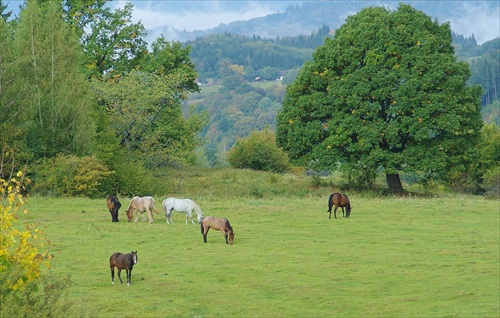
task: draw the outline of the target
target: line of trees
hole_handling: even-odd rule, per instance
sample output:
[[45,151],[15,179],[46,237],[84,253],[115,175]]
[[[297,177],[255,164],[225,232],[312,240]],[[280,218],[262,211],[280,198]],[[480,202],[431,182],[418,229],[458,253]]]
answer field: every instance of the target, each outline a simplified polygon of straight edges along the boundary
[[[198,144],[197,135],[206,122],[203,114],[184,117],[179,106],[189,93],[199,91],[195,81],[198,76],[189,56],[190,48],[159,38],[150,46],[143,40],[145,29],[142,24],[131,22],[132,5],[128,4],[121,9],[111,10],[106,6],[107,0],[84,1],[76,0],[51,0],[47,1],[29,0],[23,4],[18,18],[11,19],[0,1],[1,16],[0,23],[0,125],[2,151],[15,153],[15,159],[8,162],[15,171],[21,164],[29,161],[34,182],[32,190],[59,195],[103,195],[107,193],[133,194],[144,187],[144,181],[126,181],[128,177],[155,167],[190,164],[195,162],[194,150]],[[83,180],[72,187],[67,180]],[[91,179],[95,181],[92,187],[82,181]],[[68,166],[67,172],[56,166]]]

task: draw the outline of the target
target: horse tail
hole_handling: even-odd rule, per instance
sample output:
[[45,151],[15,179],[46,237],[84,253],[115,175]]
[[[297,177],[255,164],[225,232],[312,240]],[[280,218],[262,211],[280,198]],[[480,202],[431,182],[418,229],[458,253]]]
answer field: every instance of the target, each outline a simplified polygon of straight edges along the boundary
[[202,235],[204,233],[204,229],[203,222],[204,221],[200,222],[201,231]]
[[328,211],[326,212],[331,212],[331,210],[333,206],[333,195],[335,194],[331,194],[329,197],[328,202]]
[[152,211],[153,211],[157,214],[159,214],[159,211],[155,208],[154,204],[154,200],[151,196],[151,207]]

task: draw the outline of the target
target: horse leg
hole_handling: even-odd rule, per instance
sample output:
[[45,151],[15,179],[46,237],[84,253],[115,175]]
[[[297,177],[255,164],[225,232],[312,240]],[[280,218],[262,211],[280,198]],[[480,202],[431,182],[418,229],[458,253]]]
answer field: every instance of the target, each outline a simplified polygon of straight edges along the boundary
[[169,209],[167,209],[166,212],[166,220],[167,224],[172,224],[174,223],[172,218],[172,214],[173,208]]
[[151,210],[149,208],[147,211],[149,219],[149,223],[153,223],[154,219],[153,221],[153,215]]
[[344,207],[342,207],[342,212],[344,218],[345,216],[344,211]]
[[223,232],[225,238],[226,244],[229,244],[228,239],[228,234],[229,236],[228,232],[224,231]]
[[131,273],[132,269],[128,269],[127,267],[126,271],[127,279],[127,286],[130,286],[131,282]]
[[138,222],[139,214],[138,213],[140,212],[136,211],[134,212],[135,214],[135,218],[134,222],[137,223]]
[[195,224],[193,220],[192,213],[193,212],[189,212],[189,216],[193,225]]
[[118,268],[118,276],[121,283],[123,284],[123,282],[121,278],[121,270],[122,269]]
[[207,234],[210,228],[211,227],[205,227],[203,233],[204,243],[207,243]]
[[114,266],[110,266],[111,275],[112,279],[112,283],[114,286]]
[[336,212],[338,208],[338,206],[335,206],[334,213],[334,218],[338,218],[336,216]]

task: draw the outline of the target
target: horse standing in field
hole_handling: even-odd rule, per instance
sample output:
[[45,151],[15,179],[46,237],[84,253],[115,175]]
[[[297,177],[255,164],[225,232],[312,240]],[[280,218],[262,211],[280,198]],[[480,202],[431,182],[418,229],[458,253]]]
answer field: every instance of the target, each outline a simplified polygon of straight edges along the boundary
[[120,274],[122,269],[126,270],[127,281],[127,285],[130,286],[131,282],[131,276],[132,270],[135,264],[137,264],[138,259],[137,255],[137,251],[126,254],[123,254],[118,252],[111,255],[110,260],[110,268],[112,280],[112,284],[114,284],[114,268],[116,267],[118,270],[118,276],[121,283],[123,284]]
[[198,223],[200,224],[203,217],[203,213],[200,207],[193,201],[189,199],[167,198],[162,203],[163,209],[165,213],[166,219],[167,224],[174,223],[172,217],[172,211],[174,210],[180,213],[186,213],[186,219],[185,221],[188,225],[188,216],[191,220],[192,224],[194,224],[193,218],[192,216],[192,212],[195,211],[197,215]]
[[121,204],[116,196],[112,195],[109,195],[107,198],[107,206],[112,217],[112,222],[118,222],[118,212],[121,206]]
[[[350,202],[347,196],[347,195],[339,193],[334,193],[332,194],[331,194],[328,200],[328,209],[327,213],[329,213],[329,219],[331,219],[331,211],[333,206],[335,206],[334,212],[334,216],[336,219],[336,212],[339,206],[340,207],[342,208],[343,217],[349,218],[348,217],[350,216],[351,210]],[[346,210],[344,215],[344,206]]]
[[202,219],[201,224],[201,232],[203,236],[204,243],[207,243],[207,234],[210,228],[212,228],[216,230],[220,230],[223,234],[225,238],[227,244],[233,245],[234,239],[235,234],[229,222],[226,218],[221,218],[210,216],[206,216],[208,217]]
[[141,212],[142,220],[144,223],[146,220],[143,212],[147,212],[149,219],[149,223],[153,223],[153,216],[152,211],[159,213],[154,206],[154,200],[151,196],[140,197],[136,196],[131,200],[129,205],[126,211],[129,222],[131,222],[135,215],[135,222],[137,222],[139,217],[137,212]]

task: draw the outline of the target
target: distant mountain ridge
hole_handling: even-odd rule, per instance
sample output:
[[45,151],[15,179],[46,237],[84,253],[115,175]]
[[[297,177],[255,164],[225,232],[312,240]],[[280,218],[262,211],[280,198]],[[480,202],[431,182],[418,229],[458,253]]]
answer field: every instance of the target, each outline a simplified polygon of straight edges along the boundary
[[[184,42],[193,40],[198,37],[227,32],[250,37],[256,35],[265,38],[271,38],[301,35],[309,35],[325,24],[332,29],[338,29],[344,22],[347,17],[356,13],[365,7],[382,5],[394,10],[400,2],[394,1],[307,1],[301,4],[290,5],[282,12],[244,21],[235,21],[228,24],[221,24],[213,29],[189,31],[178,30],[171,26],[163,26],[148,30],[150,39],[154,39],[163,34],[167,40]],[[457,33],[478,38],[478,34],[468,33],[463,30],[467,14],[473,15],[477,12],[489,13],[497,11],[499,6],[498,1],[469,1],[465,2],[451,1],[401,1],[409,4],[436,19],[441,23],[451,21],[452,30]],[[483,39],[483,42],[492,39]]]

